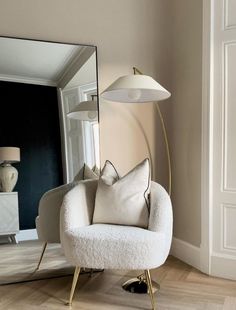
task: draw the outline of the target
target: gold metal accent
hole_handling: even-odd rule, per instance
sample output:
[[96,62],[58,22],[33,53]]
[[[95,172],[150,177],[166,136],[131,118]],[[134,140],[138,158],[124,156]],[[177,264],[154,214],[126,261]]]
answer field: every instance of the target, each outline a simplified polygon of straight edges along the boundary
[[[122,287],[125,291],[133,293],[143,294],[147,294],[148,292],[148,287],[145,274],[144,272],[143,274],[141,274],[135,278],[130,279],[123,283]],[[152,280],[152,290],[153,294],[160,290],[160,285],[156,282]]]
[[72,285],[70,293],[69,302],[65,305],[72,306],[72,301],[74,294],[74,293],[78,279],[80,271],[80,267],[77,266],[75,269],[73,279]]
[[[156,109],[157,109],[161,124],[162,128],[162,132],[163,132],[166,149],[167,158],[168,164],[168,174],[169,178],[168,185],[168,191],[169,195],[171,195],[172,185],[172,175],[171,166],[170,153],[169,146],[166,129],[163,117],[158,103],[156,103]],[[143,74],[140,70],[135,67],[133,67],[134,74],[138,74],[143,75]]]
[[167,135],[166,129],[163,117],[158,103],[155,104],[155,105],[158,112],[159,117],[161,122],[163,134],[164,135],[164,139],[166,148],[167,159],[168,163],[168,169],[169,179],[168,177],[169,182],[168,191],[169,195],[171,195],[172,185],[172,177],[171,164],[170,153],[168,140]]
[[94,101],[94,97],[96,97],[97,99],[98,95],[97,94],[93,94],[91,95],[92,101]]
[[37,266],[35,270],[35,272],[38,271],[42,261],[47,245],[47,242],[45,242],[43,246],[42,252]]
[[143,75],[143,74],[138,68],[134,67],[133,68],[134,75],[138,74]]
[[152,282],[150,274],[150,271],[149,270],[145,270],[145,275],[148,287],[148,293],[150,296],[152,306],[152,310],[155,310],[155,302],[153,294]]
[[[168,191],[169,195],[171,195],[172,185],[172,174],[171,165],[170,152],[168,139],[165,125],[163,116],[162,114],[158,103],[155,104],[161,124],[163,134],[165,143],[167,157],[168,167]],[[148,282],[148,280],[147,283],[143,277],[143,273],[136,278],[130,279],[123,284],[122,287],[127,291],[134,293],[146,293],[147,291],[147,286],[145,289],[145,282],[148,287],[149,287]],[[160,289],[160,285],[159,284],[155,282],[150,280],[152,282],[150,282],[152,289],[152,293]],[[134,75],[138,74],[143,75],[143,74],[138,68],[134,67],[133,68]],[[145,270],[145,278],[147,279],[147,275],[148,275]]]

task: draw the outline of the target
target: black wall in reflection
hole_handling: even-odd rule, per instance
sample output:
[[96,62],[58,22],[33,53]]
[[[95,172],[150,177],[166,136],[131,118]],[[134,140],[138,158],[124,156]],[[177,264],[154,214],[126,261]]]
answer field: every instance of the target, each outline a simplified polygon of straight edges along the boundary
[[46,191],[63,183],[62,170],[59,116],[57,97],[57,91],[55,87],[51,87],[19,83],[5,82],[0,82],[0,111],[1,115],[0,122],[0,146],[13,146],[20,147],[21,151],[21,162],[13,165],[17,168],[19,174],[18,181],[14,191],[18,192],[19,201],[20,229],[30,229],[35,228],[35,218],[38,213],[38,204],[41,197]]

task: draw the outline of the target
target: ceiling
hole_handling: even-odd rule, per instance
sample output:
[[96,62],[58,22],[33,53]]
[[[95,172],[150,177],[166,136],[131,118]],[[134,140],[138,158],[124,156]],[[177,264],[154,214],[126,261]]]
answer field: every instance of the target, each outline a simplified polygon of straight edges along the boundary
[[21,82],[27,81],[27,83],[33,82],[31,83],[50,85],[56,85],[65,72],[67,66],[72,63],[74,59],[78,57],[84,47],[77,45],[53,43],[38,41],[23,40],[4,38],[0,38],[0,80],[13,80]]
[[72,88],[81,85],[90,84],[88,83],[96,82],[97,77],[96,76],[96,54],[94,53],[83,65],[74,76],[66,86],[66,88]]

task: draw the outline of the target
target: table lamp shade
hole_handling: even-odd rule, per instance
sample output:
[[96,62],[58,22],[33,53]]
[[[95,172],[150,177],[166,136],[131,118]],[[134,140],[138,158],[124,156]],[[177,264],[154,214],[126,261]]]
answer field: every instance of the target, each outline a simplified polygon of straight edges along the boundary
[[131,103],[140,103],[158,101],[166,99],[172,94],[168,91],[156,81],[152,77],[145,75],[127,75],[119,78],[109,86],[106,90],[102,92],[101,97],[107,100],[118,102]]
[[0,162],[9,162],[7,163],[19,162],[20,160],[20,148],[16,147],[0,147]]
[[97,101],[93,100],[89,100],[91,101],[84,101],[77,104],[75,108],[70,111],[67,115],[68,118],[80,120],[85,121],[94,121],[98,119],[98,110]]

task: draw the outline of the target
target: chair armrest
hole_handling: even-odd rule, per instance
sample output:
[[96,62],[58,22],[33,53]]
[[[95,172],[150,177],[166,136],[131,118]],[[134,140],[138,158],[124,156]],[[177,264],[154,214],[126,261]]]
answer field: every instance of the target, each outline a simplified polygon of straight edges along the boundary
[[172,232],[173,221],[172,206],[170,198],[168,194],[164,188],[159,184],[151,181],[150,207],[150,211],[149,224],[148,229],[152,231],[165,233],[164,234]]
[[39,204],[38,212],[39,216],[37,217],[36,226],[38,235],[40,240],[45,242],[56,243],[60,243],[60,227],[59,223],[60,215],[60,210],[64,195],[78,183],[70,183],[58,187],[48,191],[41,197]]
[[168,194],[164,188],[160,185],[154,182],[151,182],[150,208],[149,226],[148,227],[149,230],[163,234],[165,236],[165,240],[161,252],[163,263],[166,259],[169,253],[171,245],[172,238],[173,224],[173,219],[172,206],[170,198]]
[[64,232],[75,228],[90,225],[92,221],[93,211],[94,213],[95,197],[97,188],[98,180],[85,180],[79,182],[74,188],[65,195],[61,208],[60,215],[60,233],[62,238]]

